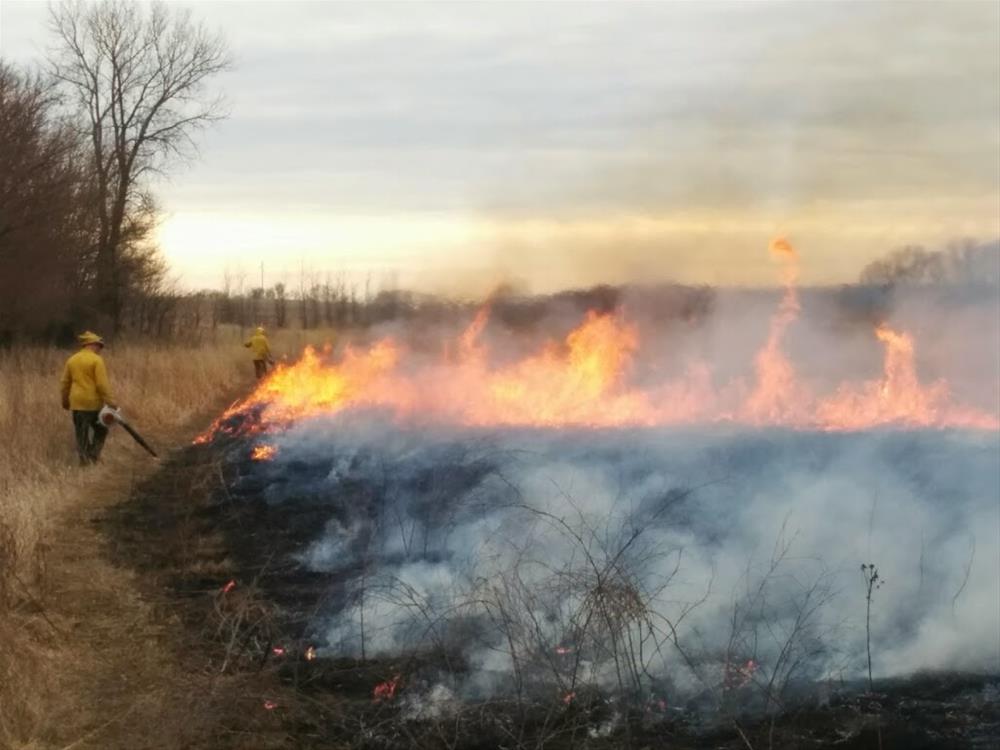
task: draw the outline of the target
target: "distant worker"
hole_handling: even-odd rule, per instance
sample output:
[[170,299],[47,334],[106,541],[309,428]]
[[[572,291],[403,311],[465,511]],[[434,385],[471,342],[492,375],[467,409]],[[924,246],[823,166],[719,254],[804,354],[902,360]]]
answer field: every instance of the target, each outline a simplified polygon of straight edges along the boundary
[[257,327],[254,333],[249,340],[245,342],[244,346],[251,349],[253,357],[256,378],[261,379],[267,374],[268,363],[273,363],[270,354],[269,344],[263,327]]
[[82,349],[67,359],[61,381],[61,396],[63,409],[71,410],[77,449],[81,465],[93,464],[98,462],[108,431],[98,418],[98,413],[104,405],[116,409],[105,365],[100,353],[104,345],[103,339],[90,330],[77,337]]

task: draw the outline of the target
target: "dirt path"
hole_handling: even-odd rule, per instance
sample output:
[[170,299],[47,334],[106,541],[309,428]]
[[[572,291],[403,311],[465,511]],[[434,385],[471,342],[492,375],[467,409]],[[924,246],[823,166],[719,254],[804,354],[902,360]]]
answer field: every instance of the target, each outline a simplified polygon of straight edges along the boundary
[[51,563],[53,588],[48,595],[60,627],[59,657],[65,660],[66,668],[60,671],[59,695],[65,696],[59,708],[65,716],[52,724],[60,730],[52,746],[81,748],[142,747],[151,746],[150,728],[156,726],[160,746],[182,747],[185,739],[175,733],[179,722],[166,719],[180,708],[176,702],[184,693],[178,689],[183,680],[171,660],[164,627],[157,624],[153,609],[138,593],[132,574],[111,564],[105,554],[105,541],[93,522],[110,502],[128,492],[128,479],[114,474],[97,484],[68,515],[58,537],[54,541]]
[[220,675],[192,650],[192,658],[185,659],[187,634],[165,589],[156,581],[140,580],[140,574],[115,563],[114,544],[103,521],[121,504],[129,501],[137,485],[157,472],[170,471],[170,455],[188,443],[197,431],[191,427],[166,435],[150,435],[166,460],[156,463],[138,452],[113,446],[109,462],[85,481],[77,503],[67,510],[51,543],[47,562],[49,587],[38,607],[50,677],[46,716],[38,748],[124,750],[234,746],[264,747],[272,744],[244,744],[232,730],[233,718],[243,698],[238,679]]

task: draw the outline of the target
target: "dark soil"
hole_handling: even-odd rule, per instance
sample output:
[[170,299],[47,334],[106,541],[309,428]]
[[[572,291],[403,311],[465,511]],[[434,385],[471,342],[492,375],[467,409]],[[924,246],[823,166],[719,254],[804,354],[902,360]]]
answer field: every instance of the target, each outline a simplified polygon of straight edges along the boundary
[[[142,484],[103,521],[115,562],[138,571],[145,595],[183,623],[177,658],[191,669],[240,674],[262,700],[234,700],[230,710],[220,709],[218,730],[204,747],[359,748],[709,748],[845,748],[849,749],[1000,748],[1000,675],[924,674],[901,680],[880,682],[870,695],[857,686],[837,685],[821,701],[813,698],[774,718],[716,714],[711,720],[685,706],[623,712],[597,695],[523,705],[501,701],[456,707],[437,718],[406,718],[407,689],[427,688],[418,681],[439,654],[389,661],[311,658],[323,612],[337,606],[342,593],[335,574],[310,572],[295,559],[343,506],[372,503],[371,491],[361,486],[344,497],[302,496],[292,506],[267,504],[257,464],[232,457],[246,454],[249,446],[228,438],[211,445],[190,446],[171,458],[157,475]],[[373,700],[374,687],[400,674],[397,693],[387,700]],[[293,471],[325,473],[330,467],[302,464]]]

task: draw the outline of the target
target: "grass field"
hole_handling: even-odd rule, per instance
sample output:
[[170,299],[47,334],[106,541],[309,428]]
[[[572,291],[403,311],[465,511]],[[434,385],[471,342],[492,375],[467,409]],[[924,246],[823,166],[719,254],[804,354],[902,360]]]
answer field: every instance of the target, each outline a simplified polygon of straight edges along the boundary
[[[74,708],[75,695],[66,693],[66,685],[87,684],[67,673],[86,669],[85,655],[75,653],[87,639],[68,637],[66,631],[82,625],[60,621],[60,614],[74,604],[56,593],[67,574],[90,584],[88,596],[113,583],[86,569],[96,557],[90,549],[78,560],[57,547],[89,509],[110,506],[123,498],[107,496],[156,470],[157,463],[118,429],[109,436],[101,465],[84,469],[77,466],[70,417],[59,404],[59,378],[65,360],[73,351],[53,348],[17,348],[0,352],[0,507],[0,748],[62,747],[55,740]],[[118,405],[150,442],[164,453],[206,424],[216,411],[254,386],[249,352],[241,346],[242,331],[223,327],[196,342],[121,341],[103,352]],[[282,331],[271,337],[274,355],[295,357],[305,343],[330,341],[330,331]]]

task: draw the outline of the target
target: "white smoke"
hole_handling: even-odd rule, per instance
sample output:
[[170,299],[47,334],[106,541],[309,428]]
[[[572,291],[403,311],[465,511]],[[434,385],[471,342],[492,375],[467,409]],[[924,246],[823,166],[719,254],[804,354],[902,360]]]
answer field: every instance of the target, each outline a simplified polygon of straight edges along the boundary
[[883,582],[871,602],[872,659],[875,676],[901,675],[928,668],[1000,672],[997,572],[1000,567],[1000,445],[997,434],[930,431],[819,434],[774,430],[473,430],[391,422],[375,413],[352,412],[301,422],[279,437],[277,458],[261,470],[276,479],[267,490],[270,502],[291,504],[304,492],[330,497],[331,518],[300,558],[309,568],[330,573],[330,586],[339,591],[314,627],[330,654],[375,656],[434,652],[455,689],[467,697],[507,692],[621,688],[644,694],[667,689],[692,695],[754,684],[786,687],[805,680],[861,678],[866,672],[866,603],[861,564],[875,563]]
[[[873,675],[881,678],[932,669],[1000,673],[1000,433],[880,429],[847,434],[736,427],[628,429],[476,429],[426,423],[359,408],[307,419],[272,437],[279,451],[273,461],[253,464],[254,491],[294,514],[300,498],[320,499],[326,515],[297,557],[304,567],[330,577],[309,634],[327,655],[416,658],[407,679],[409,715],[435,718],[450,713],[461,700],[516,694],[568,700],[587,691],[613,692],[648,705],[659,695],[717,707],[735,694],[768,710],[805,685],[866,678],[869,634]],[[952,289],[888,292],[882,288],[804,291],[802,313],[782,343],[802,378],[826,393],[845,379],[855,382],[881,376],[883,350],[871,330],[883,319],[914,335],[920,380],[946,378],[959,401],[995,414],[1000,407],[997,299]],[[752,379],[753,356],[763,343],[777,298],[770,291],[730,290],[713,296],[711,314],[690,319],[658,308],[656,296],[629,295],[624,312],[641,330],[641,353],[627,375],[632,383],[658,383],[697,362],[709,362],[715,383]],[[508,326],[498,311],[484,333],[493,360],[511,361],[562,335],[579,322],[579,311],[564,299],[551,312],[507,309]],[[447,404],[449,367],[441,364],[442,342],[454,342],[467,320],[449,321],[438,328],[396,326],[392,333],[407,343],[412,358],[401,365],[432,374],[416,382]],[[880,582],[868,604],[861,564],[876,565]]]

